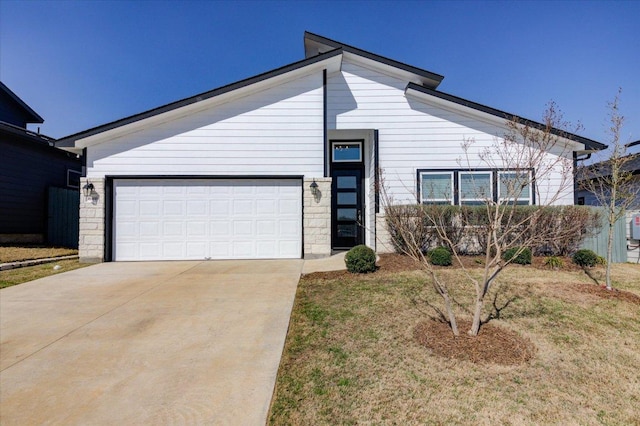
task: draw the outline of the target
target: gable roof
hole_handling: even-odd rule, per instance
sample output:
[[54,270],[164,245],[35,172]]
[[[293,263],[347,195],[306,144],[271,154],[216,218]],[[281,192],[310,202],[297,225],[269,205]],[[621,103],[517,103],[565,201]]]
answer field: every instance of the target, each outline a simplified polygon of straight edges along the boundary
[[[55,146],[66,147],[84,147],[96,142],[84,140],[80,145],[74,145],[76,141],[126,126],[145,120],[182,108],[186,108],[231,92],[242,90],[256,84],[281,77],[288,73],[325,61],[337,70],[341,67],[342,58],[359,61],[407,79],[408,83],[404,93],[412,92],[427,95],[503,119],[514,120],[542,129],[544,125],[535,121],[521,118],[509,113],[435,90],[444,77],[426,70],[415,67],[309,32],[304,32],[305,59],[273,70],[190,97],[98,126],[58,139]],[[573,140],[584,145],[586,150],[604,150],[607,146],[596,141],[556,129],[551,129],[554,134]]]
[[[405,93],[413,91],[435,97],[465,107],[507,120],[511,121],[515,120],[521,124],[525,124],[538,129],[542,130],[546,128],[544,124],[517,116],[513,114],[484,105],[443,92],[430,89],[410,82],[405,89]],[[550,132],[556,135],[562,137],[584,144],[586,149],[593,150],[607,149],[607,145],[581,136],[554,128]]]
[[335,49],[340,49],[344,52],[350,53],[360,57],[398,69],[405,71],[416,76],[422,85],[435,89],[439,85],[444,78],[444,76],[391,59],[339,42],[307,31],[305,31],[304,38],[305,54],[307,58]]
[[98,126],[58,139],[56,146],[72,146],[75,141],[149,118],[187,106],[191,105],[237,90],[305,67],[319,62],[339,56],[343,53],[341,49],[335,49],[328,52],[309,58],[236,82],[202,93],[186,98],[149,110],[120,119]]
[[0,82],[0,93],[2,93],[21,109],[25,118],[25,122],[30,123],[43,123],[44,119],[40,116],[19,97],[4,84],[5,83]]

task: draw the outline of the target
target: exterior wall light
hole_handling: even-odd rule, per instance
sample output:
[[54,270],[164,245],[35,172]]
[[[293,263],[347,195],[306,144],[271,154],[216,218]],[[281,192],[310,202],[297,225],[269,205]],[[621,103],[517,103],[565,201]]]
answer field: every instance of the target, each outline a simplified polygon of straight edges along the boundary
[[86,198],[89,198],[95,192],[95,188],[93,184],[90,182],[88,182],[82,187],[83,193]]
[[318,185],[314,179],[312,183],[310,184],[310,188],[312,195],[316,198],[317,198],[319,194],[319,190]]

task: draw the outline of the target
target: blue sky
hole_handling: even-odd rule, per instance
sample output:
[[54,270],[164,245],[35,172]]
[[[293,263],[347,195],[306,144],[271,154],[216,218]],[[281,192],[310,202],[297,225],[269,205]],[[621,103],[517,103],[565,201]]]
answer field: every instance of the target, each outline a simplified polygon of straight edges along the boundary
[[306,30],[446,76],[438,90],[539,121],[548,101],[556,101],[568,121],[583,123],[582,135],[607,143],[607,104],[622,86],[621,110],[626,119],[624,141],[640,140],[640,32],[637,25],[640,9],[640,1],[608,2],[541,2],[334,1],[316,2],[288,1],[30,1],[0,0],[0,79],[45,119],[40,131],[54,137],[61,137],[249,77],[304,58],[303,34]]

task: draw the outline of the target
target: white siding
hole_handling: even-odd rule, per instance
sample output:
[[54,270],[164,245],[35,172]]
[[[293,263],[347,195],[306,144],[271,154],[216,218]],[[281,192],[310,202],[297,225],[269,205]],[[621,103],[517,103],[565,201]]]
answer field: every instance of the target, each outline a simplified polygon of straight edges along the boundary
[[[330,75],[328,82],[328,128],[345,129],[379,129],[379,165],[383,169],[385,181],[395,200],[399,202],[416,202],[416,169],[433,169],[483,167],[489,167],[479,161],[478,153],[493,145],[497,137],[505,133],[504,129],[489,123],[406,96],[404,92],[407,82],[345,61],[341,72]],[[558,187],[559,174],[555,172],[550,181],[539,182],[540,189],[548,190]],[[566,191],[558,203],[573,204],[572,185],[569,180]],[[475,143],[470,151],[469,163],[463,156],[462,143],[468,139],[474,139]],[[567,159],[570,165],[571,152]]]
[[112,175],[323,175],[323,101],[322,74],[316,73],[218,106],[104,143],[88,148],[87,166],[89,179]]

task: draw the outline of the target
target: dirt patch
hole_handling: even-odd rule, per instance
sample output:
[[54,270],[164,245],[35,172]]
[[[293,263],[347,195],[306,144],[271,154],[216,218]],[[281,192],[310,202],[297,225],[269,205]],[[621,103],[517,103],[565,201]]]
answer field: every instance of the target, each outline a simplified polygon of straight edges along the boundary
[[414,328],[414,337],[418,343],[432,351],[435,355],[452,359],[464,360],[479,364],[517,365],[525,363],[531,360],[535,354],[535,347],[531,342],[514,332],[489,323],[482,326],[478,336],[472,337],[464,332],[470,328],[470,321],[460,321],[458,325],[461,331],[460,336],[454,336],[449,325],[439,321],[431,320],[421,322]]
[[379,272],[397,272],[417,270],[421,269],[420,264],[410,257],[405,255],[393,253],[388,253],[384,254],[380,254],[377,264]]
[[640,305],[640,296],[627,291],[617,289],[607,290],[605,286],[589,284],[573,283],[570,287],[580,292],[590,294],[605,299],[612,299],[624,301],[634,304]]

